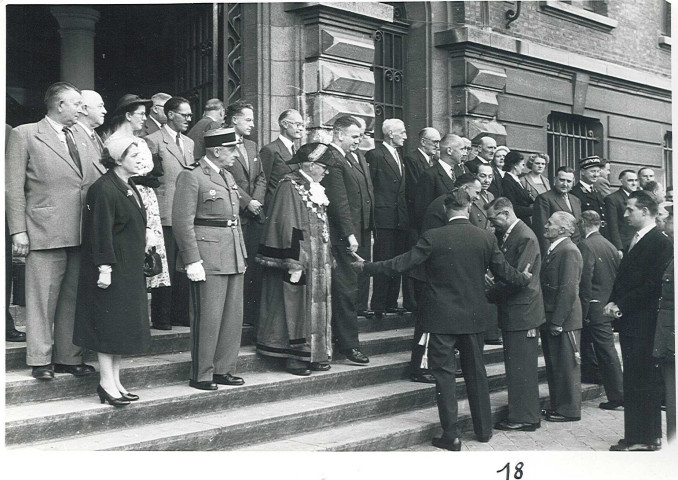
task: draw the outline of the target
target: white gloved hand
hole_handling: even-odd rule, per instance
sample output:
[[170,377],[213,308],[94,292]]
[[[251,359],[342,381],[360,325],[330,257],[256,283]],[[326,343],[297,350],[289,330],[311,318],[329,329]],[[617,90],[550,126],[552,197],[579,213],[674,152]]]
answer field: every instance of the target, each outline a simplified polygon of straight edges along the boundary
[[104,289],[108,288],[111,284],[111,272],[109,271],[107,272],[100,272],[97,284],[98,287]]
[[294,284],[298,283],[301,277],[303,270],[299,269],[289,269],[288,272],[290,275],[290,282]]
[[201,281],[206,281],[206,275],[201,261],[186,265],[186,272],[189,280],[196,282]]

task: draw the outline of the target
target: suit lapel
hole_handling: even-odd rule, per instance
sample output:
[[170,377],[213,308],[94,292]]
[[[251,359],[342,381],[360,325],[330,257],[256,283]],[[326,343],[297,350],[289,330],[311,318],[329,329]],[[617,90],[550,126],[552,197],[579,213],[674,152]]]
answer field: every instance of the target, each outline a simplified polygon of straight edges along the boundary
[[38,124],[37,134],[36,137],[44,143],[72,168],[78,175],[82,177],[82,173],[70,156],[67,148],[59,139],[56,133],[47,120],[43,118]]
[[443,183],[448,191],[452,190],[454,187],[454,181],[451,179],[442,166],[438,163],[436,166],[438,170],[438,173],[442,179]]
[[396,178],[400,179],[402,177],[395,159],[387,147],[382,144],[380,148],[386,164],[390,167],[396,177]]
[[177,145],[175,141],[163,127],[162,131],[164,142],[165,140],[167,150],[176,158],[183,167],[187,166],[187,164],[184,156]]
[[[136,209],[140,213],[144,219],[144,223],[146,223],[146,213],[138,191],[135,186],[127,185],[117,175],[113,170],[109,170],[108,175],[110,175],[110,180],[115,186]],[[136,198],[133,192],[132,194],[132,188],[138,196]]]

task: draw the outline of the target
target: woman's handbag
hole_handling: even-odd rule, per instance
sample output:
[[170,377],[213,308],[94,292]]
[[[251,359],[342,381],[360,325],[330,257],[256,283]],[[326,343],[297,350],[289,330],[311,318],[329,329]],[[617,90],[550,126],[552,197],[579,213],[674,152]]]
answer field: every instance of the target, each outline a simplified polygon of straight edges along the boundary
[[144,268],[143,267],[145,277],[151,277],[155,276],[163,272],[161,257],[156,251],[156,247],[152,247],[145,255]]

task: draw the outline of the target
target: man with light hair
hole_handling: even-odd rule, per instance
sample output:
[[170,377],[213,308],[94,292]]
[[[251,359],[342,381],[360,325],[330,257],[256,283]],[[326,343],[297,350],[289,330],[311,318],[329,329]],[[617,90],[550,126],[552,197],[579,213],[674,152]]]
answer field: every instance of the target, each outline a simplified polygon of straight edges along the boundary
[[[95,129],[103,124],[107,111],[104,105],[104,102],[100,94],[92,90],[82,90],[81,94],[83,103],[82,105],[83,115],[79,117],[77,124],[72,128],[77,129],[81,129],[90,140],[96,151],[99,153],[99,162],[103,153],[103,141]],[[103,164],[99,169],[102,174],[106,172]]]
[[655,181],[655,173],[653,169],[649,167],[641,167],[637,172],[639,182],[639,186],[641,189],[645,187],[646,184],[652,181]]
[[151,97],[152,103],[151,107],[139,136],[141,137],[145,137],[160,130],[161,127],[167,123],[167,117],[164,110],[164,105],[172,96],[166,93],[159,92],[155,94]]
[[497,147],[496,140],[487,134],[483,134],[474,139],[473,144],[477,151],[477,155],[474,159],[467,162],[466,167],[473,173],[477,173],[477,167],[481,164],[491,164],[495,151]]
[[[407,207],[405,169],[398,148],[402,147],[407,136],[405,126],[401,119],[385,119],[382,126],[383,141],[366,154],[373,186],[375,199],[375,214],[374,219],[376,231],[373,252],[374,261],[387,260],[407,251],[408,247],[409,212]],[[389,276],[379,274],[374,276],[371,308],[379,318],[385,313],[403,313],[404,309],[398,307],[401,279],[401,274]]]
[[205,155],[204,136],[207,131],[223,127],[225,112],[224,102],[217,98],[211,98],[205,104],[203,117],[193,126],[187,134],[194,142],[194,157],[197,161]]

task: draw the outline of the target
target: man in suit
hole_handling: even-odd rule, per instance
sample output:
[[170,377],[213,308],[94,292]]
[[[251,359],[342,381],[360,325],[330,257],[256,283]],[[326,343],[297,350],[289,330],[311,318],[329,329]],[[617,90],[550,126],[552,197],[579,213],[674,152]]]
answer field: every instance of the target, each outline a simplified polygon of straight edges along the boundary
[[421,222],[427,208],[433,200],[450,191],[453,189],[456,178],[454,171],[454,166],[461,163],[466,150],[462,138],[453,134],[446,134],[440,142],[440,159],[430,168],[424,171],[419,177],[416,189],[414,208],[417,225],[421,232]]
[[647,184],[655,180],[655,173],[653,169],[649,167],[642,167],[637,171],[637,175],[639,183],[639,189],[644,189]]
[[493,171],[490,165],[479,165],[476,177],[480,183],[481,190],[471,206],[469,219],[473,225],[483,229],[492,231],[493,227],[492,223],[489,221],[486,206],[494,200],[494,196],[488,190],[493,180]]
[[193,150],[194,146],[193,141],[185,135],[192,116],[189,101],[182,97],[172,97],[164,103],[164,112],[167,122],[157,131],[145,137],[149,148],[154,157],[154,162],[159,170],[159,186],[154,190],[157,196],[170,277],[171,286],[153,289],[151,304],[151,327],[162,330],[170,330],[173,325],[189,326],[189,286],[185,273],[176,270],[176,261],[179,250],[173,231],[172,216],[172,208],[177,176],[184,170],[189,169],[194,162]]
[[582,254],[583,266],[579,295],[581,299],[583,324],[581,345],[582,369],[583,381],[586,381],[586,374],[593,376],[599,370],[608,401],[600,404],[600,408],[610,410],[623,406],[623,390],[621,365],[615,346],[612,319],[603,314],[603,308],[610,296],[620,260],[616,248],[599,233],[601,220],[599,214],[592,210],[582,212],[582,225],[584,237],[578,246]]
[[264,173],[267,180],[267,186],[264,203],[269,209],[271,200],[279,181],[287,174],[295,171],[300,168],[299,164],[288,164],[296,150],[295,142],[300,142],[305,130],[305,124],[302,116],[297,110],[289,109],[281,113],[278,119],[278,123],[280,128],[280,135],[272,142],[264,146],[259,153]]
[[145,137],[158,131],[167,123],[167,117],[164,108],[165,103],[173,96],[161,92],[151,96],[152,104],[139,136],[141,137]]
[[[72,128],[77,129],[82,129],[83,133],[89,138],[95,151],[98,152],[98,160],[101,161],[103,150],[103,141],[95,129],[103,124],[107,112],[102,98],[97,92],[90,90],[82,90],[81,94],[83,103],[82,107],[83,113],[79,118],[77,124]],[[99,169],[102,173],[106,173],[103,164]]]
[[473,143],[477,151],[477,156],[473,159],[467,162],[466,163],[466,167],[473,173],[477,173],[478,169],[477,167],[481,164],[491,165],[492,160],[497,146],[496,141],[492,137],[485,134],[482,134],[473,139]]
[[199,162],[180,172],[177,178],[172,213],[173,228],[180,252],[178,266],[186,271],[191,283],[191,343],[192,365],[189,386],[202,390],[217,390],[219,385],[243,385],[245,380],[234,375],[238,358],[242,328],[243,300],[243,280],[247,255],[239,218],[239,187],[226,169],[234,163],[239,154],[237,147],[239,142],[232,127],[209,131],[205,136],[206,154]]
[[601,169],[600,176],[598,177],[594,186],[594,189],[602,195],[603,199],[612,193],[613,190],[611,186],[609,181],[610,169],[610,162],[605,159],[602,160],[603,166]]
[[[373,249],[374,261],[388,260],[408,250],[408,239],[409,219],[406,194],[405,166],[397,150],[402,147],[407,135],[404,123],[398,119],[385,119],[382,126],[384,138],[382,143],[366,153],[366,159],[368,163],[373,187],[375,202],[374,212],[375,238]],[[397,307],[401,283],[401,275],[397,274],[393,276],[374,275],[371,308],[378,317],[385,312],[394,313],[403,313],[404,309]]]
[[627,249],[634,234],[634,230],[626,221],[624,217],[625,210],[629,196],[632,192],[638,189],[638,178],[636,173],[631,170],[624,170],[619,175],[621,186],[617,191],[605,197],[604,202],[605,214],[607,221],[607,238],[617,249],[620,255]]
[[257,156],[258,150],[256,143],[243,137],[249,136],[254,126],[254,119],[253,106],[243,101],[237,101],[227,106],[225,118],[225,124],[234,128],[239,141],[237,159],[227,170],[232,174],[238,186],[241,197],[240,206],[240,219],[249,261],[244,280],[244,310],[243,319],[244,323],[256,326],[259,315],[259,304],[261,292],[261,267],[253,261],[257,253],[265,219],[264,208],[264,200],[266,189],[266,178],[262,167],[262,163]]
[[488,298],[498,305],[500,326],[502,331],[508,394],[508,417],[495,425],[495,429],[509,431],[534,431],[540,427],[540,412],[538,366],[539,351],[537,330],[545,321],[545,315],[540,280],[541,257],[538,242],[532,230],[521,220],[517,217],[510,201],[504,197],[500,197],[487,205],[487,214],[496,231],[501,234],[500,247],[510,265],[519,270],[523,270],[527,265],[531,265],[534,273],[528,285],[520,290],[503,282],[495,282],[488,292]]
[[67,82],[57,82],[49,87],[45,95],[46,117],[37,123],[21,125],[10,132],[6,155],[6,214],[14,253],[26,257],[26,322],[27,344],[26,361],[36,379],[52,380],[55,372],[66,372],[78,376],[91,374],[95,368],[82,362],[82,349],[72,343],[77,284],[79,276],[82,217],[87,189],[102,173],[97,167],[98,155],[89,139],[80,131],[71,130],[82,113],[81,91]]
[[[566,166],[562,166],[557,169],[554,181],[553,189],[537,196],[533,205],[532,228],[540,243],[542,255],[545,255],[550,243],[549,238],[544,235],[546,229],[545,224],[554,212],[563,211],[569,213],[575,217],[577,223],[581,217],[581,205],[579,199],[573,195],[569,194],[574,184],[574,170],[570,167]],[[572,241],[576,244],[580,237],[579,230],[577,227],[572,235]]]
[[333,126],[333,137],[329,147],[336,166],[330,170],[321,183],[325,187],[327,196],[330,202],[327,211],[329,222],[332,253],[336,263],[332,278],[332,328],[336,343],[336,350],[345,355],[352,362],[364,364],[370,361],[360,350],[357,317],[358,276],[351,266],[354,253],[365,259],[369,254],[372,231],[374,227],[374,193],[367,163],[353,153],[358,147],[361,137],[360,123],[351,116],[344,116],[337,119]]
[[661,420],[659,378],[652,357],[654,334],[656,327],[662,275],[673,254],[672,242],[656,225],[658,206],[654,196],[640,189],[630,194],[625,210],[624,217],[636,232],[620,264],[609,301],[603,310],[605,314],[615,319],[612,324],[619,333],[623,364],[624,406],[624,438],[609,449],[613,451],[646,451],[659,449],[661,444]]
[[223,126],[225,111],[224,103],[219,98],[211,98],[205,104],[203,117],[191,128],[187,135],[194,141],[194,157],[197,161],[205,155],[204,136],[207,131],[217,129]]
[[412,250],[390,260],[373,263],[356,262],[355,268],[364,270],[367,274],[402,272],[423,264],[426,270],[427,280],[421,306],[425,331],[430,333],[428,347],[431,370],[436,380],[436,398],[444,435],[433,439],[433,446],[454,451],[461,450],[460,428],[457,422],[458,409],[456,397],[456,390],[454,349],[459,347],[462,368],[469,400],[475,435],[480,442],[488,442],[492,435],[492,419],[487,378],[482,356],[484,323],[487,302],[484,297],[484,276],[488,267],[499,278],[518,286],[526,285],[530,279],[529,267],[520,273],[508,264],[498,248],[494,235],[471,225],[467,218],[471,198],[465,189],[459,188],[450,193],[445,202],[449,220],[446,226],[425,232]]
[[597,212],[600,218],[600,233],[605,236],[606,232],[606,225],[604,207],[604,198],[594,187],[601,174],[603,164],[599,156],[593,156],[584,158],[579,161],[580,177],[579,183],[572,188],[571,193],[580,200],[581,208],[581,212],[591,210]]
[[550,216],[544,226],[544,234],[550,242],[543,260],[540,276],[546,319],[546,324],[541,326],[542,347],[546,365],[550,402],[550,409],[546,411],[546,420],[553,422],[569,422],[581,420],[581,373],[579,356],[580,334],[582,326],[582,314],[579,296],[579,287],[582,271],[582,255],[571,239],[578,227],[574,216],[568,212],[557,211]]

